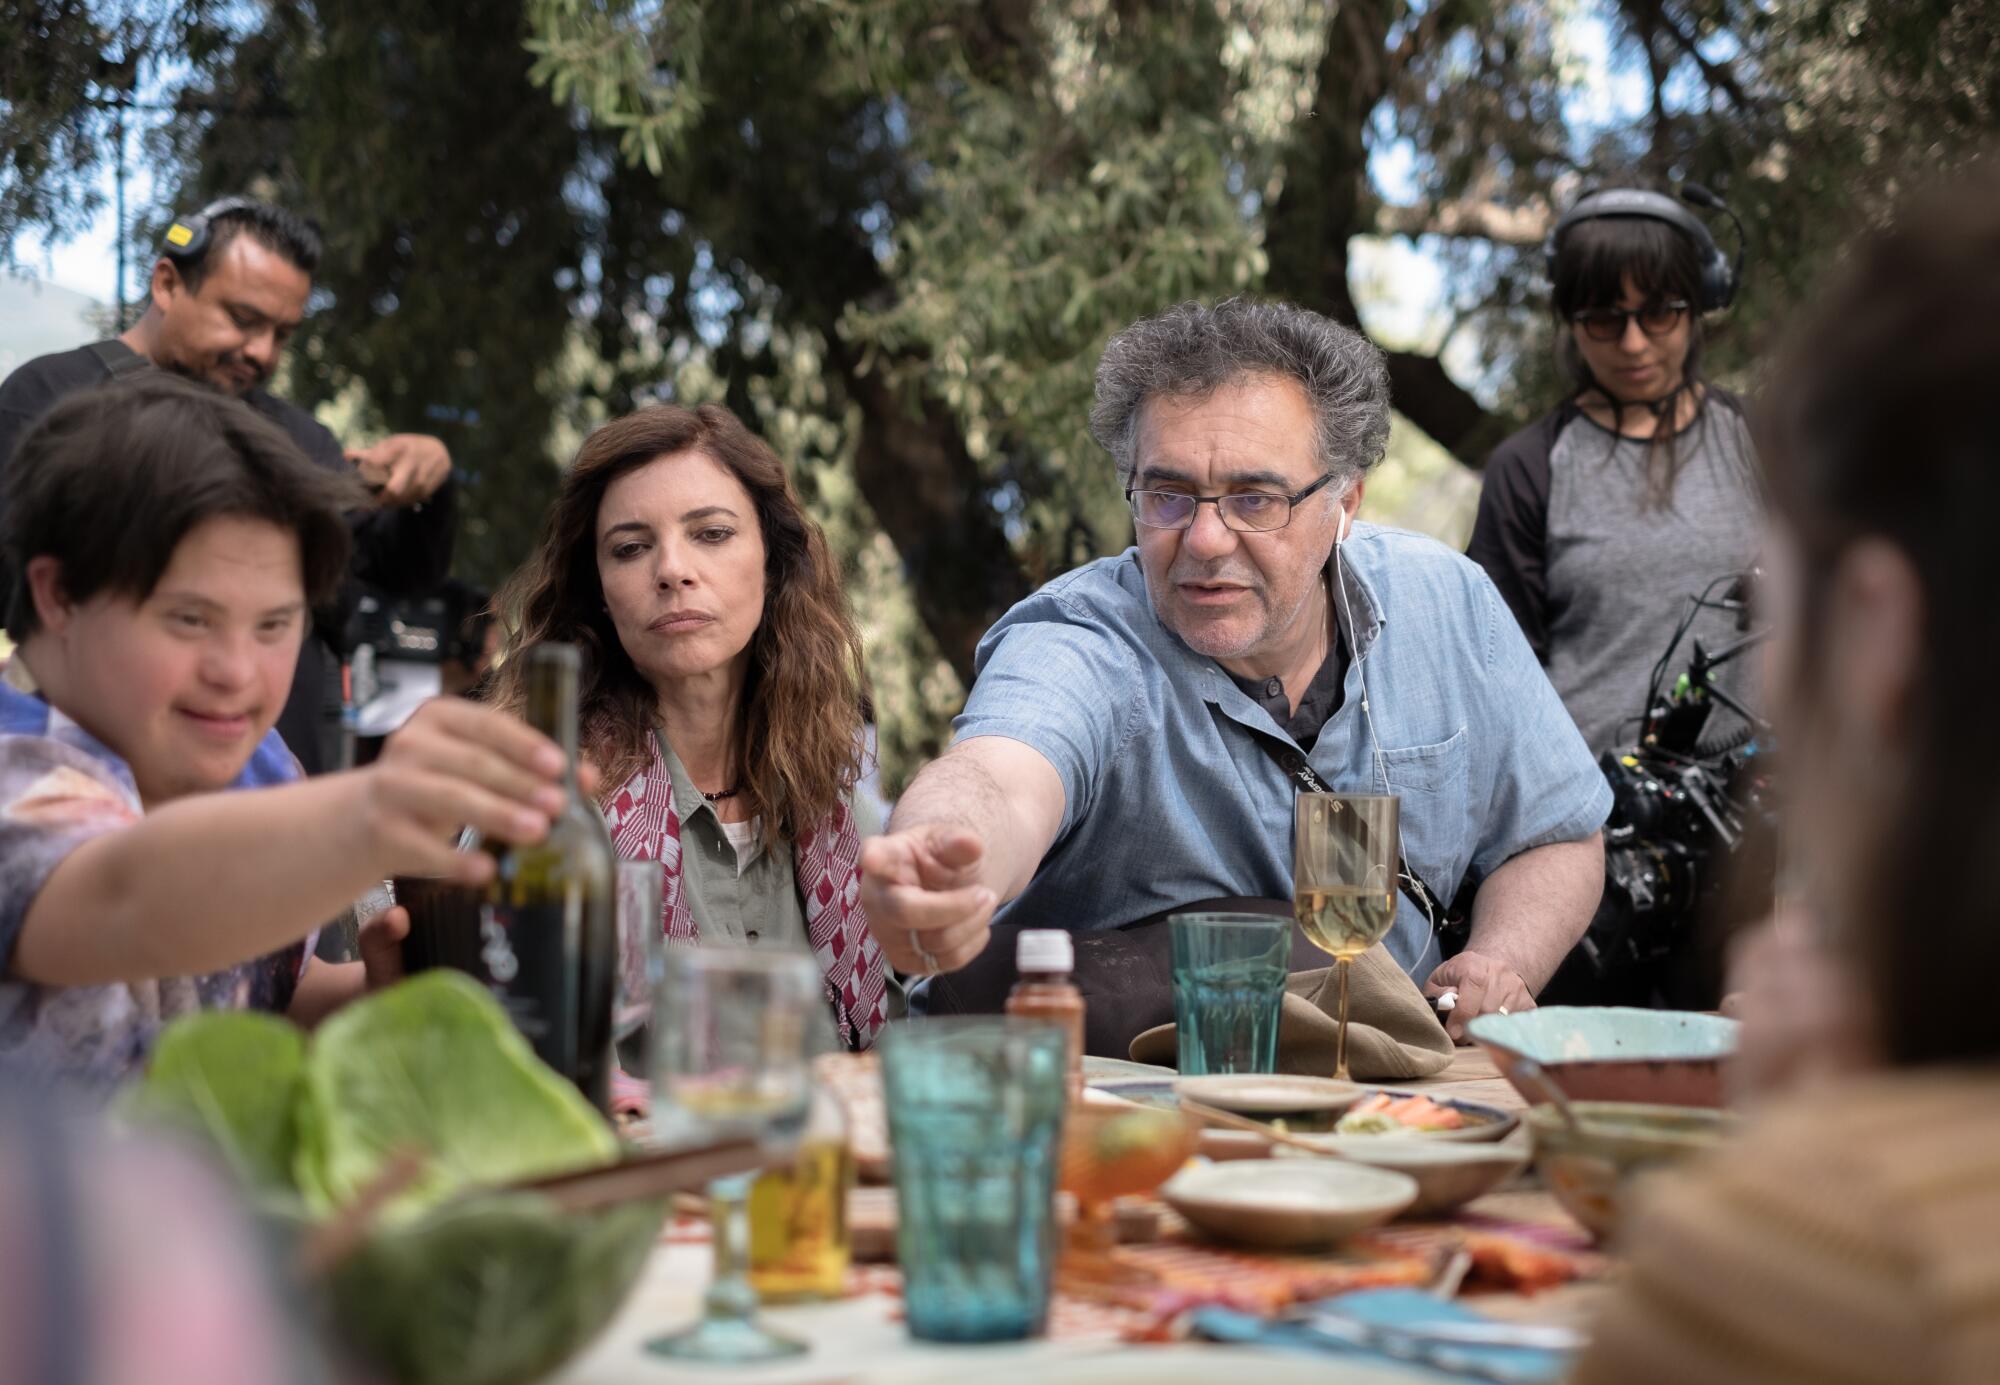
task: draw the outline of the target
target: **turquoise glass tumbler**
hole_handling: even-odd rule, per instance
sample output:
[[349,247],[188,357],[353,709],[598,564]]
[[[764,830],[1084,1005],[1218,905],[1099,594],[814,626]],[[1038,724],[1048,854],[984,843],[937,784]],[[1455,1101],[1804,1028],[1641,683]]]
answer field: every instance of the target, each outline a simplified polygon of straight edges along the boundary
[[1243,913],[1188,913],[1169,918],[1179,1073],[1186,1075],[1274,1072],[1280,1015],[1290,950],[1292,923],[1289,918]]
[[968,1017],[909,1020],[892,1026],[880,1043],[898,1208],[898,1251],[903,1274],[907,1323],[914,1338],[943,1342],[990,1342],[1038,1336],[1046,1327],[1056,1240],[1053,1202],[1066,1097],[1067,1043],[1063,1028],[1022,1018]]

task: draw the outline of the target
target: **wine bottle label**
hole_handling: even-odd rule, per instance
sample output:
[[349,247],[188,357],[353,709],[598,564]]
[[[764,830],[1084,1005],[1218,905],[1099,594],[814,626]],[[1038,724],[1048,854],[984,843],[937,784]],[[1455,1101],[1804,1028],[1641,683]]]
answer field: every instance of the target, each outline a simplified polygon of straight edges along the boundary
[[486,903],[480,914],[480,976],[543,1061],[567,1078],[576,1078],[577,1052],[576,980],[574,954],[566,945],[568,909],[562,900],[518,905]]

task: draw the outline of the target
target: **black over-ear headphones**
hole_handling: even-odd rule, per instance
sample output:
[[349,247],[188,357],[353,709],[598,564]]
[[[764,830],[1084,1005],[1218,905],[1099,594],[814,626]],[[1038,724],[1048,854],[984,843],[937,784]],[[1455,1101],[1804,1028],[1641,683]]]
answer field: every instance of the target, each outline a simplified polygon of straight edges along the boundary
[[1738,247],[1733,264],[1720,248],[1705,224],[1673,198],[1659,192],[1630,188],[1610,188],[1588,193],[1565,212],[1548,234],[1543,245],[1544,267],[1550,281],[1554,281],[1559,243],[1566,230],[1579,222],[1603,218],[1634,217],[1653,219],[1674,227],[1694,241],[1701,264],[1700,310],[1711,311],[1727,307],[1733,300],[1741,280],[1745,238],[1741,222],[1720,198],[1700,184],[1683,184],[1680,196],[1686,202],[1727,215],[1736,226]]
[[206,251],[212,239],[212,224],[215,219],[230,212],[249,209],[257,205],[252,199],[233,196],[213,201],[195,214],[175,218],[164,233],[159,253],[179,265],[198,261]]

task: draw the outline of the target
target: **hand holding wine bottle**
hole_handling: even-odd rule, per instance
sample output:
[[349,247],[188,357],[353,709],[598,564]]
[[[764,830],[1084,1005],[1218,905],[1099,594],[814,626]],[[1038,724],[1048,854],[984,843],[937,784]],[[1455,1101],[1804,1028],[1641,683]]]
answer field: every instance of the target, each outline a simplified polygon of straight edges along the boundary
[[[399,902],[410,909],[411,926],[400,960],[410,970],[443,964],[465,971],[489,989],[545,1062],[608,1112],[618,951],[615,921],[615,855],[603,818],[589,797],[595,776],[575,763],[580,655],[573,646],[545,642],[518,654],[526,669],[526,696],[519,717],[444,698],[424,705],[365,773],[379,774],[380,829],[411,862],[394,871]],[[459,850],[451,844],[465,825],[476,835],[477,849]]]
[[458,852],[453,839],[469,824],[483,840],[521,844],[539,843],[570,799],[564,787],[565,756],[554,740],[515,717],[459,699],[438,698],[424,704],[386,744],[379,760],[354,774],[363,786],[362,826],[382,866],[380,875],[439,875],[477,886],[493,876],[493,858],[487,852]]

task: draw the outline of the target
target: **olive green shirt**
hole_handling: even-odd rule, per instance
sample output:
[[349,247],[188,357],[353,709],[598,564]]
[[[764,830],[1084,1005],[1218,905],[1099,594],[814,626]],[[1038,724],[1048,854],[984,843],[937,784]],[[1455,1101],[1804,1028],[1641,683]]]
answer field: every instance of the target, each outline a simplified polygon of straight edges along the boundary
[[[772,946],[810,948],[803,902],[795,878],[794,855],[789,849],[770,850],[761,839],[761,823],[729,824],[740,832],[748,826],[747,844],[739,851],[712,805],[702,796],[663,734],[658,739],[673,788],[673,806],[680,825],[682,889],[702,941],[739,945]],[[853,805],[858,833],[864,837],[879,833],[881,826],[872,809],[857,797]]]

